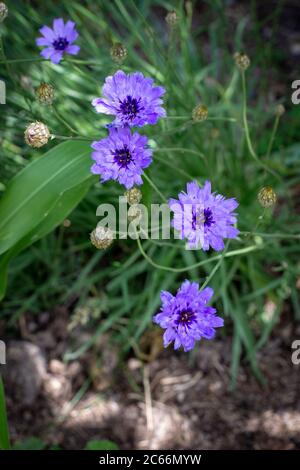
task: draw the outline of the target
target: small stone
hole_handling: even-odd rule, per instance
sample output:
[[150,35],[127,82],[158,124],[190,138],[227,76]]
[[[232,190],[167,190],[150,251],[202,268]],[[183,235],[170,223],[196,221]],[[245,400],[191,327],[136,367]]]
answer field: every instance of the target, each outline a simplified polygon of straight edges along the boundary
[[7,365],[4,370],[4,374],[15,401],[19,404],[29,406],[35,402],[40,392],[44,379],[46,376],[46,363],[44,355],[41,349],[34,344],[27,341],[12,341],[8,344],[7,351]]

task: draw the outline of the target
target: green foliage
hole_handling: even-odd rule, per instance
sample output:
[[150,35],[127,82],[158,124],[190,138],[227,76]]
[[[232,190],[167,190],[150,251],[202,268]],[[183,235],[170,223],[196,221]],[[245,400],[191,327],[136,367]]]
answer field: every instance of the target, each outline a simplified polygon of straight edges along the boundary
[[9,434],[7,419],[6,413],[5,396],[3,384],[1,374],[0,377],[0,449],[5,450],[6,450],[10,449]]
[[72,141],[63,143],[49,151],[42,157],[34,161],[13,178],[0,202],[0,254],[2,254],[0,283],[2,296],[4,295],[6,280],[6,268],[11,257],[40,238],[44,236],[62,222],[72,209],[76,206],[88,189],[92,179],[89,170],[89,148],[86,143]]
[[18,442],[13,445],[12,450],[44,450],[46,447],[46,443],[42,440],[36,437],[30,437],[28,438],[27,438],[22,441]]
[[88,442],[85,448],[85,450],[118,450],[119,448],[114,442],[107,440],[92,440]]
[[[215,290],[214,304],[225,317],[226,333],[233,331],[232,362],[231,373],[234,386],[241,358],[246,357],[256,376],[261,377],[255,353],[268,339],[286,301],[292,299],[296,320],[300,317],[296,278],[300,276],[299,255],[299,211],[293,199],[299,183],[299,136],[292,125],[300,111],[294,107],[282,117],[269,154],[270,141],[273,132],[275,103],[270,98],[269,67],[273,64],[275,68],[281,59],[272,47],[262,48],[258,32],[264,25],[254,17],[250,23],[243,17],[235,24],[225,16],[222,2],[208,2],[199,17],[196,1],[193,10],[192,3],[142,0],[112,1],[55,2],[36,8],[17,0],[12,3],[10,14],[2,28],[6,58],[21,61],[6,63],[5,78],[9,90],[5,112],[1,114],[4,195],[0,205],[1,267],[0,292],[5,293],[7,263],[13,258],[9,271],[9,289],[1,308],[2,316],[13,324],[26,310],[33,314],[74,297],[78,306],[85,306],[91,297],[96,299],[97,320],[90,319],[94,334],[78,349],[69,351],[65,358],[74,359],[90,348],[101,334],[111,329],[115,341],[126,351],[137,343],[160,304],[159,293],[161,289],[175,290],[185,277],[203,283],[210,275],[210,284]],[[209,178],[215,190],[228,197],[236,196],[240,204],[238,211],[241,236],[231,243],[224,258],[197,251],[187,252],[178,240],[169,242],[141,241],[142,250],[131,240],[118,241],[107,252],[94,252],[87,237],[97,223],[96,208],[100,202],[116,203],[123,190],[118,184],[93,185],[89,175],[89,142],[77,140],[82,136],[90,141],[104,136],[109,117],[95,114],[90,104],[92,98],[99,95],[104,78],[118,69],[108,53],[114,41],[125,43],[129,57],[121,68],[127,72],[139,70],[167,89],[166,104],[168,118],[146,129],[156,151],[148,176],[165,198],[174,197],[192,178],[202,183]],[[42,25],[59,16],[73,18],[80,32],[81,54],[54,67],[49,61],[40,61],[33,34]],[[47,144],[51,151],[29,149],[23,142],[24,127],[34,119],[45,122],[57,139]],[[43,107],[35,101],[33,90],[42,81],[50,82],[57,89],[54,107]],[[252,66],[247,70],[244,94],[240,72],[234,67],[233,50],[247,50],[249,45]],[[256,200],[260,187],[272,185],[280,200],[276,208],[263,210]],[[175,8],[179,19],[176,34],[169,34],[164,19],[166,12]],[[161,202],[161,197],[148,180],[142,188],[145,203]],[[192,110],[200,102],[210,110],[206,121],[195,123],[191,120]],[[280,10],[278,6],[269,18],[275,38]],[[270,300],[277,306],[270,319],[265,314],[265,303]],[[70,216],[72,225],[65,229],[60,223],[76,207]],[[56,147],[60,134],[71,140]],[[278,67],[276,80],[285,80]],[[13,172],[18,174],[12,182],[8,182]]]

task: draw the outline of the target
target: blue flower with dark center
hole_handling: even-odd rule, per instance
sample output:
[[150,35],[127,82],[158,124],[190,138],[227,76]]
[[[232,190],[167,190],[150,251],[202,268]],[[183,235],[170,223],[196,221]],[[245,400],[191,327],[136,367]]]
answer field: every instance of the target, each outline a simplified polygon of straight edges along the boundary
[[40,30],[42,37],[36,38],[36,45],[45,47],[40,54],[45,58],[51,60],[53,64],[58,64],[62,59],[64,54],[77,55],[81,47],[73,44],[77,38],[78,34],[75,28],[75,23],[71,21],[67,21],[65,25],[63,19],[59,18],[53,21],[53,27],[52,29],[47,26],[43,26]]
[[138,101],[136,98],[132,98],[129,94],[124,101],[123,100],[120,104],[120,111],[123,115],[125,121],[129,120],[132,121],[137,115],[141,110],[140,105],[139,107],[140,98]]
[[236,215],[234,211],[238,204],[234,198],[226,199],[222,196],[211,192],[211,184],[208,180],[201,189],[196,182],[187,183],[187,192],[181,192],[178,196],[178,200],[174,199],[169,199],[169,206],[174,214],[172,225],[179,233],[181,239],[187,239],[188,248],[195,249],[201,248],[206,251],[211,247],[218,252],[224,248],[223,238],[236,238],[240,232],[233,226],[237,221]]
[[175,322],[178,326],[181,325],[188,327],[189,327],[191,323],[196,321],[196,316],[194,312],[191,309],[187,308],[179,312],[176,320],[175,321]]
[[63,51],[68,47],[69,43],[67,39],[59,37],[59,38],[52,42],[54,49],[55,49],[59,51]]
[[120,149],[116,149],[114,153],[114,161],[122,168],[128,168],[129,163],[132,161],[132,157],[129,149],[126,144],[124,147]]
[[154,81],[150,78],[145,78],[142,73],[138,72],[126,75],[123,71],[119,70],[112,76],[107,77],[104,85],[102,89],[103,98],[95,98],[92,103],[98,113],[102,113],[115,116],[114,125],[119,126],[129,125],[130,126],[143,126],[147,124],[156,124],[159,118],[165,116],[166,112],[162,106],[163,102],[161,97],[165,92],[165,88],[158,86],[154,86]]
[[162,307],[160,312],[154,316],[153,321],[165,329],[163,339],[165,348],[174,340],[174,349],[178,349],[181,345],[185,351],[189,351],[195,346],[195,342],[202,338],[211,339],[215,336],[215,328],[222,327],[224,323],[223,319],[215,314],[216,310],[207,305],[213,294],[213,290],[207,287],[201,291],[197,283],[185,280],[175,296],[165,290],[161,292]]
[[132,134],[128,126],[123,128],[117,128],[113,127],[109,129],[109,136],[99,141],[93,142],[92,147],[94,150],[92,157],[95,161],[94,165],[90,168],[92,173],[101,175],[101,181],[116,180],[128,189],[132,188],[135,185],[140,185],[143,183],[142,176],[144,168],[146,168],[152,163],[152,151],[147,147],[148,141],[147,137],[136,133]]
[[213,216],[212,212],[210,208],[206,208],[205,210],[204,208],[204,226],[209,227],[214,223]]

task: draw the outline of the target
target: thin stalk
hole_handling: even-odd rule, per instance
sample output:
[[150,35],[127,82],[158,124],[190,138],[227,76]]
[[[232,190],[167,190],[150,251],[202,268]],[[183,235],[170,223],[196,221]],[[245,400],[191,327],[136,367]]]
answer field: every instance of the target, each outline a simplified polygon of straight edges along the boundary
[[166,198],[149,177],[145,172],[143,175],[143,176],[150,185],[154,190],[162,199],[166,204],[168,202]]
[[54,134],[52,136],[53,140],[54,138],[60,140],[73,140],[88,141],[90,142],[97,138],[93,137],[77,136],[62,136]]
[[[199,267],[204,265],[210,262],[218,260],[224,256],[222,255],[218,255],[202,261],[187,266],[183,268],[173,268],[159,264],[152,260],[143,249],[140,239],[137,236],[137,241],[138,247],[143,257],[155,268],[170,272],[176,273],[180,273],[188,271],[191,269]],[[245,254],[262,248],[262,245],[252,245],[242,249],[235,250],[225,253],[224,257],[226,258]]]
[[226,254],[230,241],[229,239],[224,250],[223,251],[221,256],[219,260],[214,267],[210,273],[207,277],[205,281],[202,285],[200,289],[201,290],[202,290],[208,285],[210,281],[213,277],[217,271],[220,267],[223,260]]
[[53,107],[52,105],[52,110],[55,115],[59,121],[73,133],[77,135],[80,135],[78,131],[73,128],[72,127],[60,114],[54,105]]
[[242,111],[243,118],[243,122],[245,135],[248,148],[250,154],[253,158],[263,169],[271,174],[277,178],[280,179],[279,175],[275,172],[269,168],[262,162],[261,162],[254,149],[252,143],[249,128],[247,114],[247,95],[246,84],[245,71],[241,71],[242,81],[242,91],[243,99],[242,97],[243,107],[243,113]]
[[271,135],[270,140],[268,146],[266,157],[268,159],[270,156],[272,149],[275,137],[277,132],[280,119],[280,115],[277,114],[275,119]]

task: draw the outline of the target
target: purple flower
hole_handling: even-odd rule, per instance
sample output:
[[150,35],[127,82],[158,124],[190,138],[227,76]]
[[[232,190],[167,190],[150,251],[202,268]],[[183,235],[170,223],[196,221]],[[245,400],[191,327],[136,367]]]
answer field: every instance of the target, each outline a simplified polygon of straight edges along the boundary
[[166,291],[161,291],[161,297],[162,305],[161,312],[154,316],[153,321],[166,330],[163,337],[164,347],[167,347],[174,340],[174,349],[178,349],[181,345],[186,352],[192,349],[195,345],[195,341],[202,339],[200,338],[212,339],[215,334],[214,328],[222,327],[224,323],[223,319],[215,315],[216,310],[207,304],[213,295],[213,290],[208,287],[199,292],[199,283],[187,281],[186,279],[183,283],[175,296]]
[[117,127],[126,125],[142,127],[147,124],[156,124],[159,118],[165,116],[166,112],[160,105],[164,102],[160,98],[165,92],[164,87],[154,86],[152,78],[145,78],[142,73],[138,72],[126,75],[123,71],[119,70],[112,76],[107,77],[104,85],[102,89],[103,98],[95,98],[92,103],[98,113],[102,113],[116,116],[114,123]]
[[36,39],[37,46],[46,46],[40,53],[44,58],[49,59],[55,64],[58,64],[62,59],[64,52],[73,55],[77,55],[80,49],[78,45],[73,45],[73,42],[78,38],[78,34],[75,28],[75,23],[69,20],[65,25],[62,18],[58,18],[53,21],[53,30],[47,26],[43,26],[39,31],[43,36]]
[[211,245],[214,250],[219,251],[224,248],[223,238],[236,238],[239,232],[233,225],[237,220],[236,215],[233,211],[239,205],[234,198],[226,199],[221,195],[217,194],[211,192],[211,183],[207,180],[201,189],[196,182],[187,183],[187,192],[181,192],[178,196],[179,200],[173,199],[169,199],[169,207],[174,213],[172,224],[175,229],[179,231],[179,235],[181,239],[187,239],[189,249],[200,248],[207,251]]
[[141,185],[143,182],[141,177],[144,168],[148,167],[152,161],[152,151],[146,147],[148,142],[148,138],[137,133],[132,134],[128,126],[123,128],[110,128],[108,137],[92,143],[92,148],[96,151],[91,154],[96,163],[91,168],[92,173],[101,175],[101,181],[104,182],[111,179],[119,181],[119,183],[124,185],[128,190],[135,185]]

